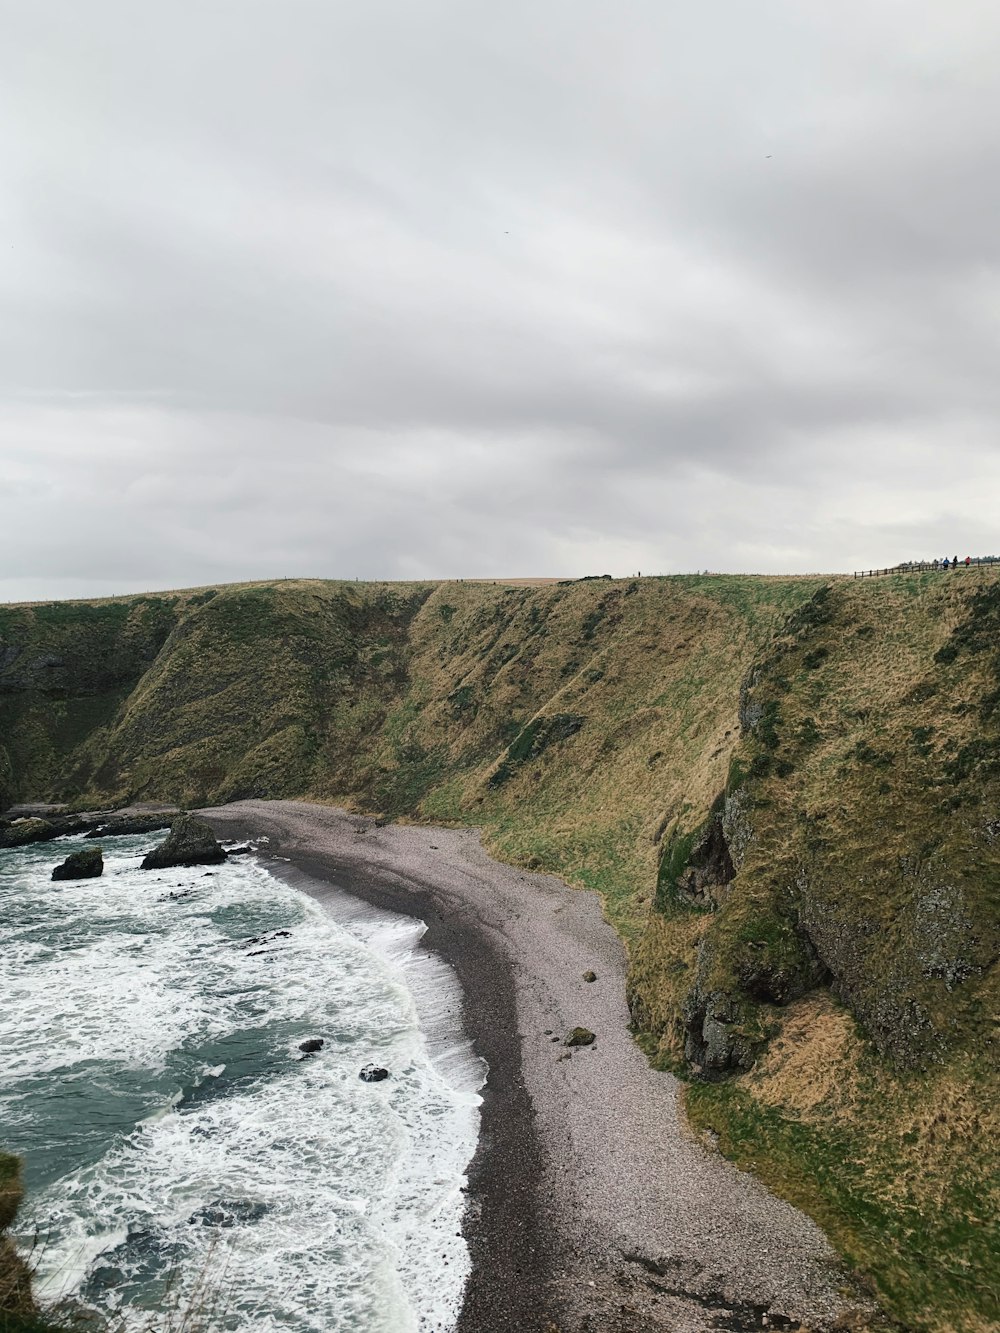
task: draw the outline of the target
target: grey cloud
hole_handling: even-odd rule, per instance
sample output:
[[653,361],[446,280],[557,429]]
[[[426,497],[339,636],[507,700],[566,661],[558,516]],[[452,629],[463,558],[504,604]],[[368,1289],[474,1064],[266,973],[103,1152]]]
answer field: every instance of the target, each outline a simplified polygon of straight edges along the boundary
[[1000,19],[977,7],[849,3],[819,14],[785,0],[693,6],[645,0],[624,11],[591,1],[335,5],[315,0],[183,0],[171,6],[0,2],[0,173],[0,457],[0,597],[120,582],[183,583],[295,573],[391,576],[688,568],[839,569],[965,544],[991,550],[996,481],[999,98],[994,78]]

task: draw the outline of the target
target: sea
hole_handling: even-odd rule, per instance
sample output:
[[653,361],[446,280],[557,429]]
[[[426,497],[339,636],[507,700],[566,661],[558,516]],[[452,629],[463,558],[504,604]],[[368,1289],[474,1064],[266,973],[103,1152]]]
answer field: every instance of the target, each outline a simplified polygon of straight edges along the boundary
[[[96,1312],[121,1333],[169,1333],[190,1329],[358,1333],[437,1333],[454,1328],[471,1264],[462,1231],[467,1169],[476,1148],[484,1067],[462,1035],[458,985],[449,968],[419,946],[423,923],[372,909],[343,894],[322,905],[269,868],[264,857],[242,854],[218,866],[143,872],[139,861],[165,834],[105,839],[102,878],[53,882],[52,867],[83,842],[78,836],[0,853],[0,1147],[23,1157],[26,1197],[16,1226],[42,1301]],[[358,1077],[368,1064],[390,1071],[380,1083]],[[298,1048],[313,1037],[325,1043],[314,1055]]]

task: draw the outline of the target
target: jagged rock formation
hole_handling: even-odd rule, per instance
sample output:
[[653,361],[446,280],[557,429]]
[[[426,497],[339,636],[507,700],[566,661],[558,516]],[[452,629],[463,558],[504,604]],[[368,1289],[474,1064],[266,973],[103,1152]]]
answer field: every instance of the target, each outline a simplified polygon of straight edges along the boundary
[[105,811],[85,814],[53,814],[43,817],[23,817],[0,821],[0,848],[28,845],[34,843],[49,841],[62,836],[83,833],[85,837],[93,839],[103,837],[154,832],[171,826],[177,812],[133,815]]
[[218,864],[226,859],[226,853],[216,839],[212,830],[206,822],[189,814],[184,814],[173,821],[169,835],[162,843],[143,858],[141,865],[143,869],[160,869],[177,866],[189,866],[207,864]]

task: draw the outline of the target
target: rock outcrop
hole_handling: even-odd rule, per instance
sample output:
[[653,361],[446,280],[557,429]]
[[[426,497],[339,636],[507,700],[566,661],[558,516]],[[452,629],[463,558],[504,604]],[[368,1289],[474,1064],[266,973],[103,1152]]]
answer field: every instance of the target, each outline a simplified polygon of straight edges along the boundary
[[382,1067],[377,1066],[373,1064],[368,1064],[362,1068],[359,1074],[359,1078],[363,1081],[370,1083],[384,1081],[390,1077],[389,1071]]
[[70,880],[101,877],[104,868],[102,848],[98,846],[84,848],[72,853],[61,863],[53,869],[51,879],[56,880]]
[[50,840],[58,836],[58,829],[49,821],[39,818],[22,818],[8,824],[0,829],[0,848],[12,848],[24,846],[37,842]]
[[172,867],[222,863],[226,858],[226,852],[220,845],[207,822],[185,813],[174,820],[166,840],[143,858],[142,869],[160,869]]
[[163,813],[154,813],[138,815],[114,815],[101,819],[84,835],[90,839],[151,833],[171,828],[174,821],[177,817],[177,811]]
[[0,823],[0,848],[18,847],[52,840],[58,837],[87,832],[95,826],[95,817],[87,815],[51,815],[44,817],[35,816],[19,818],[13,821]]

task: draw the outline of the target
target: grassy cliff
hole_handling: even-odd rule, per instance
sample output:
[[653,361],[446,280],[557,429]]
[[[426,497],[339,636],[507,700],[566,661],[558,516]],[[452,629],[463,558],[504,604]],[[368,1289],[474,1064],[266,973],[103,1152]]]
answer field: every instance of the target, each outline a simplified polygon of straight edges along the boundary
[[1000,855],[1000,581],[992,571],[958,571],[866,581],[721,577],[586,581],[530,588],[474,583],[391,585],[288,581],[159,597],[0,609],[0,799],[61,798],[82,806],[156,797],[193,805],[247,796],[309,796],[401,817],[478,823],[495,854],[598,890],[631,952],[630,1001],[639,1038],[656,1063],[690,1073],[689,1114],[731,1153],[815,1215],[906,1324],[927,1330],[997,1328],[996,1144],[998,899]]

